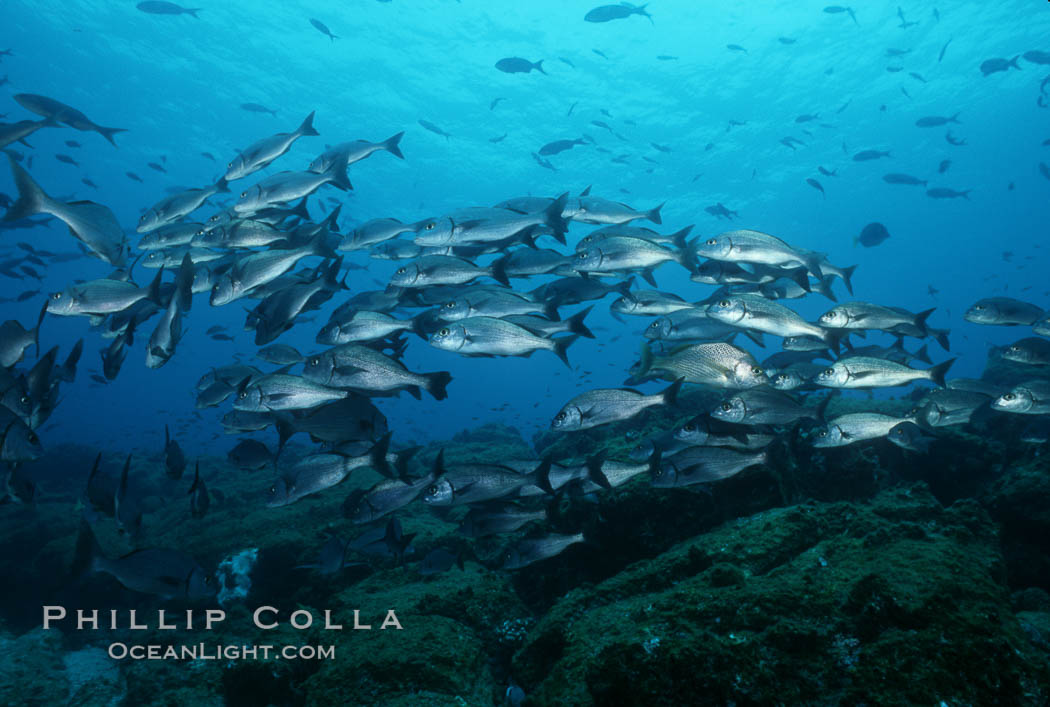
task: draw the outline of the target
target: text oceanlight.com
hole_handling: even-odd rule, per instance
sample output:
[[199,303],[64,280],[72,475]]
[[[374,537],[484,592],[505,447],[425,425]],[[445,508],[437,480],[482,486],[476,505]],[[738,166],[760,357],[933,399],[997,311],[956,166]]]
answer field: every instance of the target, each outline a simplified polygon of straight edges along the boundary
[[145,644],[126,644],[119,641],[110,644],[107,650],[110,658],[117,660],[269,660],[330,660],[335,658],[335,645],[330,645],[210,645],[205,643],[177,645]]

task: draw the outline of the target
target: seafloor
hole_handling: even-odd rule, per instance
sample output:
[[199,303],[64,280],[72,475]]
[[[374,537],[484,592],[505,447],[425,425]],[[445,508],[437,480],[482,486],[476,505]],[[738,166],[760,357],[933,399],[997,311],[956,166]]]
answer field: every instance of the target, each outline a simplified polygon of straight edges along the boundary
[[[348,490],[376,482],[370,471],[353,477],[341,487],[277,510],[261,506],[267,473],[234,472],[224,459],[204,460],[201,469],[226,498],[199,521],[189,518],[188,502],[171,502],[157,459],[134,459],[135,470],[154,470],[141,544],[183,548],[209,567],[242,548],[260,548],[249,596],[226,606],[230,617],[206,638],[213,643],[335,643],[338,657],[329,661],[111,661],[103,650],[112,640],[165,643],[201,641],[201,632],[40,630],[41,603],[95,607],[186,608],[126,591],[106,575],[70,585],[68,571],[80,513],[76,501],[94,451],[67,447],[58,454],[50,491],[35,504],[2,508],[4,610],[0,624],[0,705],[505,705],[508,684],[520,685],[528,705],[1047,705],[1050,701],[1050,472],[1047,446],[1017,442],[1030,417],[995,413],[967,426],[942,429],[926,455],[878,442],[815,451],[798,432],[780,443],[774,461],[702,490],[654,490],[643,476],[594,499],[559,498],[551,510],[554,531],[585,532],[588,542],[514,574],[486,568],[510,537],[470,541],[454,532],[461,512],[440,517],[418,502],[399,515],[406,533],[416,533],[413,554],[400,566],[390,558],[328,577],[295,566],[312,560],[330,532],[348,538],[359,532],[339,511]],[[265,635],[251,625],[249,611],[265,603],[289,612],[297,607],[380,620],[388,608],[396,609],[403,631],[295,631],[286,625]],[[532,442],[562,458],[606,449],[610,458],[624,455],[640,439],[686,414],[672,409],[651,412],[643,420],[564,437],[544,436]],[[499,460],[536,454],[511,428],[489,425],[462,433],[444,445],[446,460]],[[417,561],[436,545],[463,550],[465,566],[425,578]],[[993,361],[984,378],[1004,385],[1033,371]],[[866,408],[866,400],[837,398],[829,413]],[[421,470],[440,450],[433,444],[415,455]],[[103,546],[116,553],[123,539],[99,533]],[[706,394],[691,393],[683,407],[695,407]]]

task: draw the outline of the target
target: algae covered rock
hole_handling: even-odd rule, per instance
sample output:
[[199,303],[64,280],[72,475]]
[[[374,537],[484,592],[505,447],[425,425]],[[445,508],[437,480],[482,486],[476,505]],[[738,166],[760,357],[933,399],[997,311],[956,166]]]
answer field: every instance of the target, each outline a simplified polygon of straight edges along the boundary
[[[573,591],[555,605],[527,637],[514,662],[515,674],[536,704],[939,704],[1043,704],[1050,675],[1044,657],[1034,650],[1011,611],[994,524],[976,503],[965,501],[944,509],[921,484],[880,494],[869,503],[806,504],[772,510],[728,524],[627,569],[595,587]],[[898,676],[907,665],[908,680]]]

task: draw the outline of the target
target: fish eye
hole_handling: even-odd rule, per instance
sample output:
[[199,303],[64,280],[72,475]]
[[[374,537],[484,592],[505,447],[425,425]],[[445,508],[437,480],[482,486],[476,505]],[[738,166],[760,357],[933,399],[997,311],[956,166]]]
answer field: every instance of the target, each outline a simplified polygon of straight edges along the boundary
[[233,162],[231,162],[227,164],[228,169],[233,167]]
[[427,495],[432,496],[437,495],[438,491],[438,487],[436,485],[432,485],[428,487],[427,491]]
[[711,246],[717,245],[717,239],[713,238],[706,240],[706,245]]
[[441,336],[447,336],[450,334],[450,330],[447,328],[443,328],[437,333]]
[[436,226],[437,225],[433,222],[431,222],[427,224],[426,223],[425,230],[433,230]]
[[684,425],[682,429],[687,432],[691,432],[695,430],[696,428],[694,424],[690,423],[685,425]]
[[985,305],[981,304],[974,305],[974,309],[980,311],[984,309],[985,309]]
[[243,199],[246,197],[247,193],[247,191],[245,191],[240,193],[240,198]]
[[819,436],[823,438],[828,436],[828,432],[826,430],[822,430],[819,432]]
[[1021,350],[1019,346],[1015,345],[1013,345],[1009,347],[1009,351],[1017,352]]
[[566,416],[565,412],[560,412],[556,415],[555,420],[564,420]]
[[238,394],[238,399],[245,399],[247,396],[247,392],[246,390],[239,393]]
[[32,444],[36,444],[39,440],[38,436],[34,432],[30,431],[26,439]]
[[723,300],[719,302],[719,306],[725,308],[730,306],[731,302],[728,300]]
[[405,274],[407,271],[405,267],[401,267],[395,272],[398,274]]
[[752,367],[751,371],[753,375],[760,375],[764,374],[764,370],[760,367],[758,366],[754,366],[756,367]]
[[320,358],[317,356],[313,356],[309,361],[309,365],[314,366],[316,366],[320,364]]
[[276,485],[271,485],[270,489],[269,487],[269,492],[271,495],[275,495],[277,491]]
[[456,303],[451,301],[446,303],[445,303],[444,307],[447,309],[452,309],[456,307]]
[[27,395],[23,395],[19,398],[19,402],[23,404],[27,404],[31,402],[31,398]]
[[721,410],[729,412],[732,408],[732,405],[728,402],[723,402],[721,406]]
[[62,292],[56,292],[51,295],[51,296],[53,300],[60,300],[62,296]]
[[1006,393],[1008,394],[1004,394],[1003,398],[1008,401],[1011,400],[1015,399],[1016,396],[1012,393]]
[[834,370],[833,368],[829,368],[824,371],[824,375],[826,376],[830,376],[834,375]]

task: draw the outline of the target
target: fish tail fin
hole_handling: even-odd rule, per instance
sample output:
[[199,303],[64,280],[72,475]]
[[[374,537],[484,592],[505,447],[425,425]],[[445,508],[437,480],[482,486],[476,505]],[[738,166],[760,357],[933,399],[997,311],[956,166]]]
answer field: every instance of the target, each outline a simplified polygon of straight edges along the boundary
[[641,272],[642,278],[648,283],[655,288],[658,287],[654,274],[654,268],[647,268]]
[[567,353],[568,347],[579,338],[580,334],[575,334],[568,336],[555,339],[551,339],[554,353],[564,362],[567,367],[571,368]]
[[1018,65],[1018,61],[1020,57],[1020,55],[1018,55],[1012,58],[1008,63],[1008,65],[1018,69],[1022,68]]
[[35,348],[39,355],[40,348],[39,339],[39,332],[47,311],[47,301],[45,301],[38,316],[37,324],[33,331],[33,337]]
[[403,154],[400,149],[399,145],[400,141],[404,135],[404,131],[402,131],[381,142],[382,148],[401,159],[405,159]]
[[612,486],[604,472],[602,467],[607,455],[607,450],[602,449],[595,454],[586,459],[586,464],[588,479],[605,490],[611,490]]
[[147,289],[146,299],[156,304],[161,307],[167,306],[167,303],[161,301],[161,296],[160,292],[161,280],[164,270],[163,265],[158,271],[154,278],[151,282]]
[[197,19],[200,19],[197,13],[203,10],[205,8],[184,8],[183,12],[192,16]]
[[953,115],[949,117],[947,122],[959,124],[962,122],[958,120],[960,113],[961,112],[958,112]]
[[[194,493],[198,488],[200,484],[199,469],[199,459],[195,464],[195,473],[193,482],[187,494],[190,495]],[[128,464],[125,465],[125,472],[122,476],[121,484],[123,488],[126,483],[126,471],[130,462],[130,454],[128,457]]]
[[194,276],[194,266],[190,254],[186,252],[176,276],[176,287],[173,296],[176,300],[178,309],[182,312],[189,312],[192,305],[192,287]]
[[277,447],[273,457],[273,461],[275,469],[277,464],[278,459],[286,443],[295,433],[295,429],[290,419],[279,415],[275,417],[274,423],[279,438]]
[[64,382],[71,383],[75,383],[76,367],[83,350],[84,341],[81,337],[74,345],[60,369],[60,377]]
[[962,197],[967,200],[970,200],[969,195],[969,193],[973,190],[969,189],[968,189],[961,192]]
[[353,188],[346,171],[346,166],[338,162],[334,162],[324,174],[328,179],[330,184],[343,191],[351,191]]
[[932,361],[929,356],[928,351],[928,346],[925,343],[914,355],[917,359],[929,365],[932,365]]
[[586,338],[594,339],[596,337],[585,324],[584,320],[593,308],[594,304],[570,317],[567,321],[570,332]]
[[831,393],[822,397],[815,410],[815,417],[818,421],[823,423],[826,418],[826,412],[833,396]]
[[324,220],[322,223],[322,230],[327,230],[330,232],[338,233],[339,229],[338,222],[341,212],[342,205],[341,203],[336,206]]
[[321,229],[317,234],[310,242],[308,247],[313,254],[326,258],[335,258],[338,257],[329,243],[327,235],[328,233],[326,229]]
[[550,473],[552,465],[552,454],[548,453],[532,473],[535,485],[549,495],[554,495],[554,490],[550,481]]
[[832,287],[832,279],[829,275],[828,277],[820,278],[816,287],[815,291],[832,301],[837,302],[837,297],[834,293]]
[[650,343],[648,341],[644,341],[641,345],[639,368],[635,376],[637,378],[644,376],[651,369],[653,361],[653,355]]
[[805,292],[810,293],[812,290],[809,280],[808,271],[806,268],[796,268],[788,273],[788,277],[799,285]]
[[225,177],[220,177],[220,179],[216,182],[215,187],[217,193],[229,193],[228,183]]
[[950,343],[948,337],[950,330],[938,330],[931,333],[940,346],[946,351],[950,351]]
[[315,115],[315,111],[312,111],[304,120],[297,130],[296,132],[301,136],[318,136],[319,134],[313,125],[313,120]]
[[544,212],[544,224],[554,229],[556,234],[561,234],[560,240],[564,245],[564,234],[567,229],[567,220],[562,217],[564,211],[568,201],[569,193],[565,192],[552,202]]
[[78,531],[73,560],[70,571],[71,580],[76,580],[96,571],[100,559],[104,557],[97,540],[87,520],[82,519]]
[[446,371],[440,371],[435,373],[425,374],[427,381],[425,387],[427,391],[437,400],[443,400],[447,398],[446,386],[451,382],[452,378],[451,374]]
[[18,198],[8,209],[2,220],[6,222],[20,220],[36,213],[40,213],[50,205],[53,201],[32,178],[27,171],[17,164],[12,154],[7,152],[11,167],[13,176],[18,193]]
[[929,317],[937,308],[930,308],[915,315],[914,324],[926,335],[930,334],[926,322]]
[[825,256],[825,253],[816,252],[812,252],[805,256],[804,257],[804,263],[806,267],[815,277],[819,278],[823,277],[824,274],[821,268],[821,264]]
[[634,282],[633,277],[629,277],[629,278],[622,282],[617,285],[614,289],[624,296],[627,297],[631,297],[630,289]]
[[685,379],[684,377],[680,377],[660,394],[663,399],[664,404],[673,406],[677,406],[677,398]]
[[561,319],[558,309],[558,303],[552,301],[542,304],[542,315],[551,321],[560,321]]
[[823,338],[831,350],[837,355],[839,354],[841,346],[841,342],[844,337],[848,337],[850,331],[846,330],[827,329]]
[[510,283],[505,268],[506,264],[504,260],[500,259],[492,263],[490,267],[492,277],[506,287],[510,287]]
[[116,144],[113,137],[116,133],[128,131],[127,129],[98,126],[96,130],[116,148]]
[[856,264],[842,269],[841,274],[842,279],[850,295],[853,295],[852,277],[858,266]]
[[429,337],[425,328],[426,320],[423,313],[411,318],[409,322],[411,326],[411,331],[425,341]]
[[395,471],[390,465],[387,460],[392,432],[389,431],[376,442],[369,451],[369,465],[385,477],[393,479],[397,478]]
[[928,369],[928,374],[930,381],[941,387],[946,387],[945,376],[948,371],[957,359],[955,358],[951,358]]
[[547,72],[544,71],[542,67],[543,60],[539,60],[532,65],[534,69],[547,76]]
[[656,206],[645,212],[645,218],[656,224],[662,224],[662,220],[660,212],[666,201]]
[[309,220],[310,216],[307,206],[307,202],[308,196],[304,196],[294,208],[290,212],[290,214],[305,220]]

